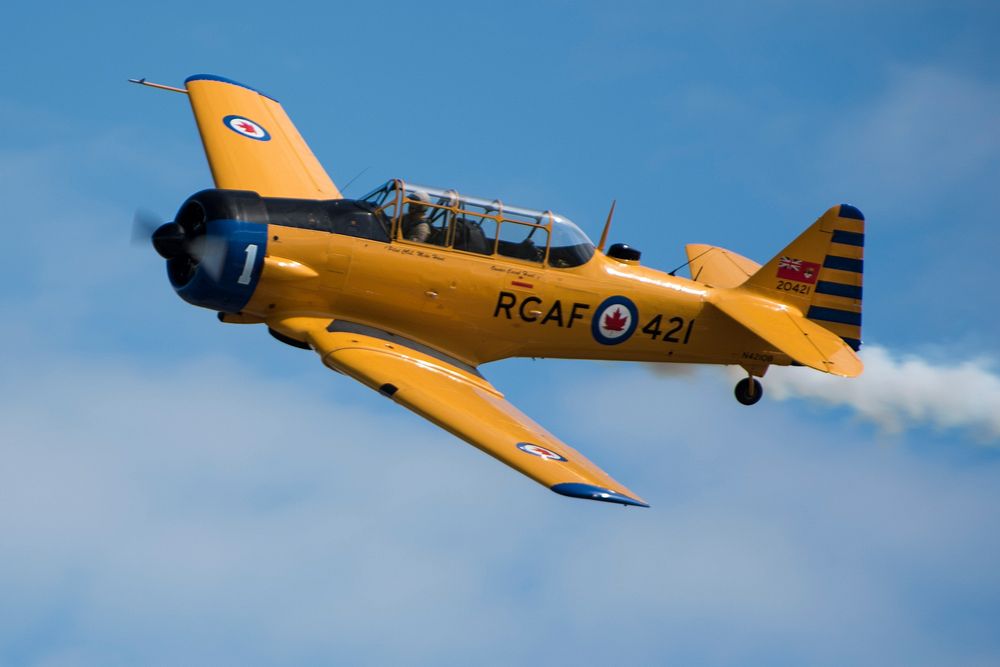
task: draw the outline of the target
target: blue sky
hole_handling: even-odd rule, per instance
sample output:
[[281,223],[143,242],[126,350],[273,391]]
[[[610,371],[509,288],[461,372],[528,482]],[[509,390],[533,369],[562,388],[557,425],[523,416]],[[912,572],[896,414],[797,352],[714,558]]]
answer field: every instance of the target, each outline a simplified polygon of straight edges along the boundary
[[[566,664],[584,661],[706,665],[992,665],[1000,661],[1000,534],[1000,337],[994,275],[1000,160],[1000,13],[989,3],[722,3],[663,6],[659,3],[350,4],[316,3],[214,5],[184,2],[145,8],[126,3],[6,8],[1,98],[0,191],[6,209],[0,401],[0,663],[14,665],[251,664]],[[668,270],[684,262],[684,243],[707,241],[764,261],[832,204],[850,202],[867,213],[865,340],[867,376],[844,385],[801,368],[767,374],[765,401],[749,410],[735,403],[725,371],[582,362],[511,360],[482,369],[513,402],[653,503],[642,511],[560,498],[254,327],[226,326],[176,298],[154,253],[129,246],[130,220],[139,206],[169,218],[187,195],[212,184],[186,99],[125,84],[136,75],[174,85],[201,71],[251,83],[281,101],[334,179],[357,196],[392,176],[563,213],[596,237],[611,200],[619,200],[612,238],[642,248],[644,262]]]

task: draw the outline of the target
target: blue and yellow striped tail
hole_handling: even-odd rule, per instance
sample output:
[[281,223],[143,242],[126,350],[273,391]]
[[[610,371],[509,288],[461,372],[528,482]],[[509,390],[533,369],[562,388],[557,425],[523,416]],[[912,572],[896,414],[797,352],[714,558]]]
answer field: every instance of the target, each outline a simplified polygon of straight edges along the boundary
[[749,278],[744,286],[770,299],[797,308],[805,317],[840,337],[856,352],[861,346],[863,256],[865,220],[863,214],[854,206],[843,204],[832,207],[777,255]]
[[858,351],[861,345],[863,266],[865,220],[861,211],[851,205],[841,204],[839,208],[838,215],[830,221],[832,235],[827,253],[822,263],[815,289],[815,293],[806,314],[807,318],[840,336],[853,350]]

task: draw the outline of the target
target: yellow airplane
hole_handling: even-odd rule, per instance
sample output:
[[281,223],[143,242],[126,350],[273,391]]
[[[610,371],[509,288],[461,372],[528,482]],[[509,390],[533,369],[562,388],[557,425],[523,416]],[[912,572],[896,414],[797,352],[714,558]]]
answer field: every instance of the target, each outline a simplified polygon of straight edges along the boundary
[[533,210],[394,179],[360,199],[344,199],[275,98],[218,75],[194,75],[180,89],[135,79],[131,81],[188,95],[216,186],[190,196],[172,220],[150,234],[156,251],[166,259],[169,280],[181,299],[216,312],[223,323],[264,324],[277,340],[316,352],[327,367],[353,378],[562,495],[646,507],[644,500],[515,408],[478,371],[482,364],[514,356],[740,365],[748,374],[734,390],[741,404],[753,404],[763,395],[759,380],[770,365],[800,365],[842,376],[859,375],[864,217],[853,205],[835,205],[764,266],[726,249],[694,244],[686,246],[692,280],[642,266],[639,252],[621,243],[603,251],[608,225],[597,248],[572,221],[549,210]]

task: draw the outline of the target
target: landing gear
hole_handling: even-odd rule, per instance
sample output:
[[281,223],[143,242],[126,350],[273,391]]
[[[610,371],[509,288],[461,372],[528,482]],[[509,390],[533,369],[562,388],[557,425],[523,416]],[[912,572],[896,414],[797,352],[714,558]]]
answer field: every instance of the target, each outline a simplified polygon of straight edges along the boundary
[[761,383],[751,376],[737,382],[734,393],[737,400],[744,405],[754,405],[761,399],[763,392]]

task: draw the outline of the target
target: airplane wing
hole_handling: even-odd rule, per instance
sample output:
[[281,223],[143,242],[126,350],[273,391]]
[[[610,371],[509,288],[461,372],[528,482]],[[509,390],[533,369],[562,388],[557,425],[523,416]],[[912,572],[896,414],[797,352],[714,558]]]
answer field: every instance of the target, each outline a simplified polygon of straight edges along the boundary
[[566,496],[647,507],[646,503],[580,454],[548,432],[514,407],[472,367],[419,344],[379,330],[346,322],[300,317],[267,323],[274,329],[308,343],[321,357],[324,364],[359,381],[556,492]]
[[214,75],[201,74],[188,77],[185,84],[216,186],[220,188],[255,191],[263,196],[314,199],[340,199],[341,194],[309,148],[279,103],[275,100],[245,85]]

